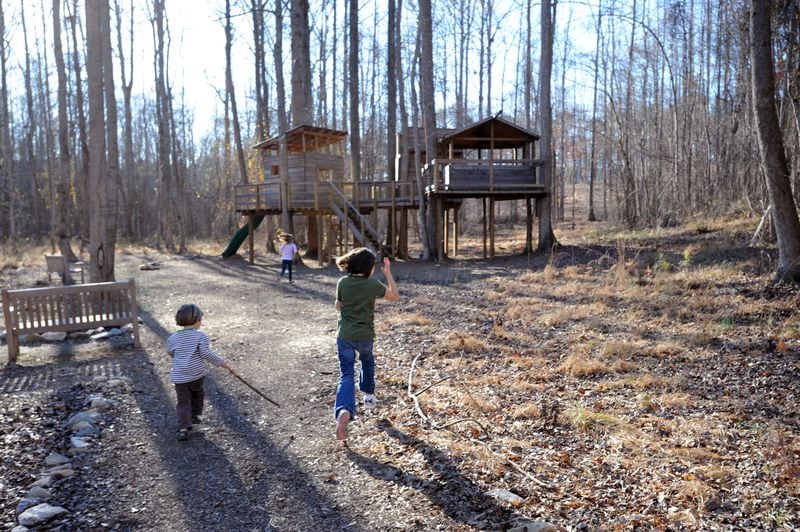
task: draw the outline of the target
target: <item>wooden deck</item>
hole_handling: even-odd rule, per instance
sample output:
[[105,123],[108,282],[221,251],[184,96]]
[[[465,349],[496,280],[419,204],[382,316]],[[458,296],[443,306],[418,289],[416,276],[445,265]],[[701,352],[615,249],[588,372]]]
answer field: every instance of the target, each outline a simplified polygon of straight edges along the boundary
[[453,159],[435,159],[433,163],[433,176],[428,171],[428,180],[427,193],[452,197],[495,197],[499,199],[514,199],[546,195],[544,184],[537,169],[543,164],[542,160],[530,159],[486,160]]
[[[258,184],[236,185],[235,202],[236,211],[241,213],[280,214],[285,203],[291,212],[307,212],[326,213],[331,212],[332,184],[324,181],[290,183],[283,194],[281,184],[277,179]],[[361,212],[369,212],[375,209],[401,209],[418,208],[418,195],[415,181],[399,182],[367,182],[355,183],[350,181],[333,183]]]

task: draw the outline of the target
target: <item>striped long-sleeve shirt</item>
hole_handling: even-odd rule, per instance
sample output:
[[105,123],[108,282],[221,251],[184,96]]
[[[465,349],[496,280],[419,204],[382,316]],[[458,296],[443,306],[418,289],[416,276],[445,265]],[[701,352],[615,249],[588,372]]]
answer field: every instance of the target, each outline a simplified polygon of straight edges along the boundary
[[171,375],[171,381],[176,384],[191,382],[205,376],[208,372],[204,360],[218,366],[223,365],[226,361],[211,350],[208,337],[205,333],[195,329],[190,328],[177,331],[168,338],[166,344],[166,351],[173,359]]

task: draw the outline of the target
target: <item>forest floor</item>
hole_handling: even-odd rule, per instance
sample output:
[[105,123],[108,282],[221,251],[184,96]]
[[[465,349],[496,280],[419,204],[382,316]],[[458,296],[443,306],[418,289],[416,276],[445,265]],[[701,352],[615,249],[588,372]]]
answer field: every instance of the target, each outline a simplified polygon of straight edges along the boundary
[[[277,277],[279,257],[258,254],[255,264],[211,255],[168,256],[140,248],[119,252],[116,278],[135,277],[143,323],[142,347],[86,341],[23,346],[18,363],[0,372],[0,489],[0,529],[16,526],[15,508],[51,452],[67,453],[70,438],[64,423],[108,377],[128,377],[132,383],[105,417],[102,435],[90,451],[73,457],[77,474],[54,482],[50,503],[68,510],[38,528],[42,530],[505,530],[531,520],[567,530],[654,529],[688,530],[795,529],[800,526],[800,419],[797,406],[800,363],[800,293],[796,287],[772,284],[773,250],[748,246],[757,219],[718,219],[655,232],[621,233],[598,229],[556,230],[563,247],[551,256],[521,254],[522,242],[509,236],[493,261],[481,259],[477,241],[463,240],[463,256],[442,264],[397,261],[393,268],[403,300],[378,304],[376,352],[379,405],[352,423],[347,446],[335,439],[332,407],[338,375],[333,294],[339,272],[333,267],[300,266],[293,285]],[[185,443],[175,440],[174,397],[163,340],[174,330],[174,311],[184,302],[195,302],[206,312],[203,324],[215,350],[227,358],[238,373],[281,405],[278,409],[223,370],[214,368],[207,379],[205,420]],[[3,269],[1,283],[15,287],[32,286],[46,277],[42,265]],[[154,261],[161,267],[144,272],[139,266]]]

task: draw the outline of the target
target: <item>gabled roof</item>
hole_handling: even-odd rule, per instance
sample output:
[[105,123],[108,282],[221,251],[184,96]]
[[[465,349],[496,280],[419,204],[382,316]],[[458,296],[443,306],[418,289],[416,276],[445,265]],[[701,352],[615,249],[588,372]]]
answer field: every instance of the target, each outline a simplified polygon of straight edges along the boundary
[[539,140],[538,135],[498,116],[492,116],[449,133],[440,139],[440,146],[446,146],[452,143],[455,149],[487,149],[493,146],[498,149],[523,147],[528,142]]
[[[347,137],[347,132],[301,124],[293,128],[286,132],[287,144],[287,148],[290,153],[294,152],[315,151],[335,143],[339,142]],[[251,146],[254,149],[278,150],[280,145],[280,136],[277,135]]]

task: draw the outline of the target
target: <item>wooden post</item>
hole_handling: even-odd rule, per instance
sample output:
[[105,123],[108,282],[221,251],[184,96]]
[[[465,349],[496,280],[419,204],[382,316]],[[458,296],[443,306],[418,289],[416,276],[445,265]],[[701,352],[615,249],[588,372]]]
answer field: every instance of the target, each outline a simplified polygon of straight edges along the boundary
[[494,197],[490,197],[489,223],[490,252],[490,258],[495,258],[495,201]]
[[254,223],[253,214],[251,211],[248,215],[248,232],[249,254],[249,259],[251,264],[254,264]]
[[459,223],[459,219],[460,207],[457,207],[454,211],[454,233],[453,238],[454,242],[453,251],[453,257],[456,257],[458,254],[458,243]]
[[17,325],[15,322],[15,313],[11,314],[8,293],[8,289],[2,289],[2,306],[6,322],[8,355],[8,363],[13,364],[16,362],[19,351],[19,342],[16,331]]
[[487,213],[486,198],[482,198],[482,217],[483,241],[482,239],[483,247],[483,259],[487,258]]
[[442,225],[443,219],[443,201],[438,195],[435,204],[435,211],[434,215],[436,227],[435,230],[435,235],[437,247],[437,261],[441,262],[444,258],[443,239],[443,229]]
[[133,278],[130,278],[128,282],[129,284],[129,288],[131,312],[132,325],[134,337],[134,346],[138,349],[141,345],[139,332],[138,311],[135,282]]
[[450,243],[450,227],[449,210],[446,206],[443,210],[443,221],[444,229],[443,233],[444,239],[444,244],[443,246],[445,254],[448,251]]

